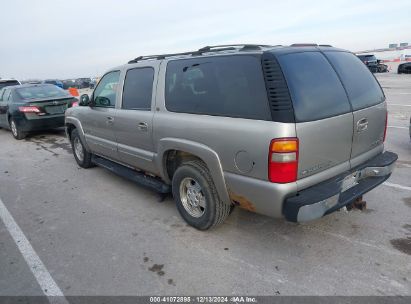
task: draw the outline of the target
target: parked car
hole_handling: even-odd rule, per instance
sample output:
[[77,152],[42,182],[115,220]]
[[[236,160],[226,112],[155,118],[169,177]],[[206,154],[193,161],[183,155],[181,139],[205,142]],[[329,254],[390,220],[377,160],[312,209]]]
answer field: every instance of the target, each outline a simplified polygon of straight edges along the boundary
[[405,62],[407,63],[403,63],[398,66],[398,71],[397,69],[398,74],[406,73],[407,74],[411,73],[411,62]]
[[74,157],[79,166],[88,168],[96,164],[134,181],[163,193],[172,192],[179,212],[187,223],[198,229],[205,230],[222,223],[235,205],[251,211],[296,222],[308,221],[322,217],[352,203],[361,196],[388,179],[395,165],[397,154],[384,150],[387,119],[387,107],[384,94],[376,79],[353,53],[331,47],[273,47],[255,45],[206,47],[194,52],[157,56],[139,57],[104,74],[91,96],[81,95],[80,106],[66,111],[66,131],[73,148]]
[[388,72],[388,66],[381,61],[382,60],[377,60],[377,72],[379,73],[383,73]]
[[12,79],[4,79],[0,78],[0,89],[1,89],[8,86],[20,85],[20,82],[18,80]]
[[77,99],[75,99],[65,91],[54,85],[48,84],[27,84],[7,87],[0,90],[0,127],[10,129],[13,137],[19,140],[24,138],[29,131],[52,129],[64,126],[64,113],[66,109],[77,105]]
[[378,69],[377,68],[377,60],[375,56],[370,54],[368,55],[358,55],[358,58],[368,67],[371,72],[376,73]]
[[69,89],[70,87],[73,88],[77,88],[76,81],[75,79],[67,79],[62,81],[63,85],[63,89]]
[[63,89],[63,82],[57,79],[47,79],[45,80],[41,83],[51,84],[55,85]]
[[76,79],[76,86],[78,89],[89,88],[90,86],[91,79],[89,78],[80,78]]

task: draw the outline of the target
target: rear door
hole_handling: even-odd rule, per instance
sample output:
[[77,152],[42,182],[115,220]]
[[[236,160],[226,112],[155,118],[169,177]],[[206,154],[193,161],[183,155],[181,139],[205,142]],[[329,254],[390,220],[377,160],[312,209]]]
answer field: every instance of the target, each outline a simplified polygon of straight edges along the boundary
[[[313,51],[279,55],[278,59],[288,85],[293,105],[296,124],[296,131],[299,143],[298,179],[302,179],[335,166],[334,172],[322,176],[323,179],[330,177],[350,168],[350,162],[353,128],[353,116],[346,92],[332,66],[321,52]],[[304,183],[304,187],[309,185]]]
[[113,71],[104,75],[94,92],[92,97],[94,104],[92,107],[86,107],[85,111],[81,111],[80,118],[84,130],[87,143],[91,147],[92,152],[109,158],[114,160],[118,160],[118,156],[116,139],[114,131],[114,127],[116,111],[115,107],[118,94],[118,88],[120,73],[120,71]]
[[353,140],[351,156],[351,165],[353,167],[379,153],[383,150],[383,142],[387,112],[386,109],[385,97],[382,90],[374,76],[372,74],[355,55],[347,52],[334,52],[330,51],[325,53],[337,72],[345,88],[350,101],[352,105],[354,118],[353,124]]
[[153,127],[153,107],[155,95],[153,89],[158,69],[159,62],[153,63],[145,63],[144,66],[130,68],[126,72],[122,93],[121,106],[117,111],[114,129],[117,140],[119,157],[122,162],[129,165],[152,173],[155,167],[153,161],[154,158],[152,133]]

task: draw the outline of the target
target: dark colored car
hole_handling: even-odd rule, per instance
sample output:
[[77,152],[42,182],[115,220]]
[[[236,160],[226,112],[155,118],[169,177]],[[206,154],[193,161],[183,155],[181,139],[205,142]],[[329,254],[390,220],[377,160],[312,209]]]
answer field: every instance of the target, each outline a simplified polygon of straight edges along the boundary
[[64,126],[64,116],[66,109],[77,105],[77,100],[60,88],[54,85],[48,84],[26,84],[21,85],[6,87],[0,90],[0,128],[10,129],[14,138],[19,139],[23,139],[29,131],[52,129]]
[[63,89],[69,89],[70,87],[75,88],[77,88],[77,85],[75,80],[72,79],[62,80],[63,85]]
[[385,63],[384,65],[381,60],[377,60],[377,72],[379,73],[383,73],[388,72],[388,67]]
[[61,88],[63,88],[63,84],[62,81],[61,81],[57,79],[47,79],[42,82],[43,83],[48,84],[52,84],[57,86]]
[[88,88],[90,87],[91,79],[89,78],[80,78],[76,79],[76,87],[79,89]]
[[403,63],[398,66],[398,74],[406,73],[407,74],[411,73],[411,62],[405,62],[407,63]]
[[368,67],[371,72],[376,73],[378,68],[376,67],[378,66],[376,57],[373,55],[358,55],[357,57]]

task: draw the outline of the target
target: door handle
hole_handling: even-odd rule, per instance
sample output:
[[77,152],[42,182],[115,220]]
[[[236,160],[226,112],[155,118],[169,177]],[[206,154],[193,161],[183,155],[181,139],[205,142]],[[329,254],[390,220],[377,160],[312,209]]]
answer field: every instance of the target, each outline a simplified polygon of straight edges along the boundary
[[140,122],[138,125],[138,129],[142,131],[147,131],[148,129],[148,124],[144,122]]
[[107,122],[108,124],[112,124],[114,121],[114,117],[109,116],[105,117],[107,118]]
[[368,126],[368,120],[367,118],[364,118],[360,119],[357,123],[357,132],[361,132],[367,130]]

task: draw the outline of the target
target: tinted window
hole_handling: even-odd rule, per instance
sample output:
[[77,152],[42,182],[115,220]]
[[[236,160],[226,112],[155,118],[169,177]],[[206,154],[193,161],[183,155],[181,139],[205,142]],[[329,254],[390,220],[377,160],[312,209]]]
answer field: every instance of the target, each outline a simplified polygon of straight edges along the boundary
[[285,76],[290,92],[295,113],[296,121],[300,122],[317,120],[346,113],[350,111],[350,107],[347,96],[341,83],[337,75],[325,57],[319,52],[304,52],[284,55],[279,57],[279,61]]
[[126,76],[124,84],[123,94],[123,98],[122,109],[151,110],[151,104],[153,83],[154,75],[154,68],[138,68],[134,69],[128,70]]
[[166,75],[166,106],[169,111],[202,114],[246,118],[252,119],[267,120],[271,120],[268,104],[267,95],[264,82],[260,59],[256,57],[248,56],[232,56],[228,57],[213,57],[174,61],[168,63]]
[[385,99],[384,95],[378,83],[372,74],[364,64],[353,54],[345,52],[326,52],[325,54],[333,65],[340,77],[346,89],[354,110],[356,110],[375,105],[384,101]]
[[95,106],[100,107],[115,107],[117,89],[119,81],[120,71],[113,71],[115,72],[110,72],[105,75],[101,80],[93,93]]
[[0,81],[0,89],[4,87],[9,86],[19,85],[18,81],[12,80],[10,81]]
[[60,88],[53,85],[38,85],[34,86],[24,87],[16,89],[17,94],[23,99],[32,99],[43,98],[64,97],[68,97],[69,95],[68,93]]
[[378,59],[373,55],[361,55],[357,57],[359,58],[363,61],[374,61]]

